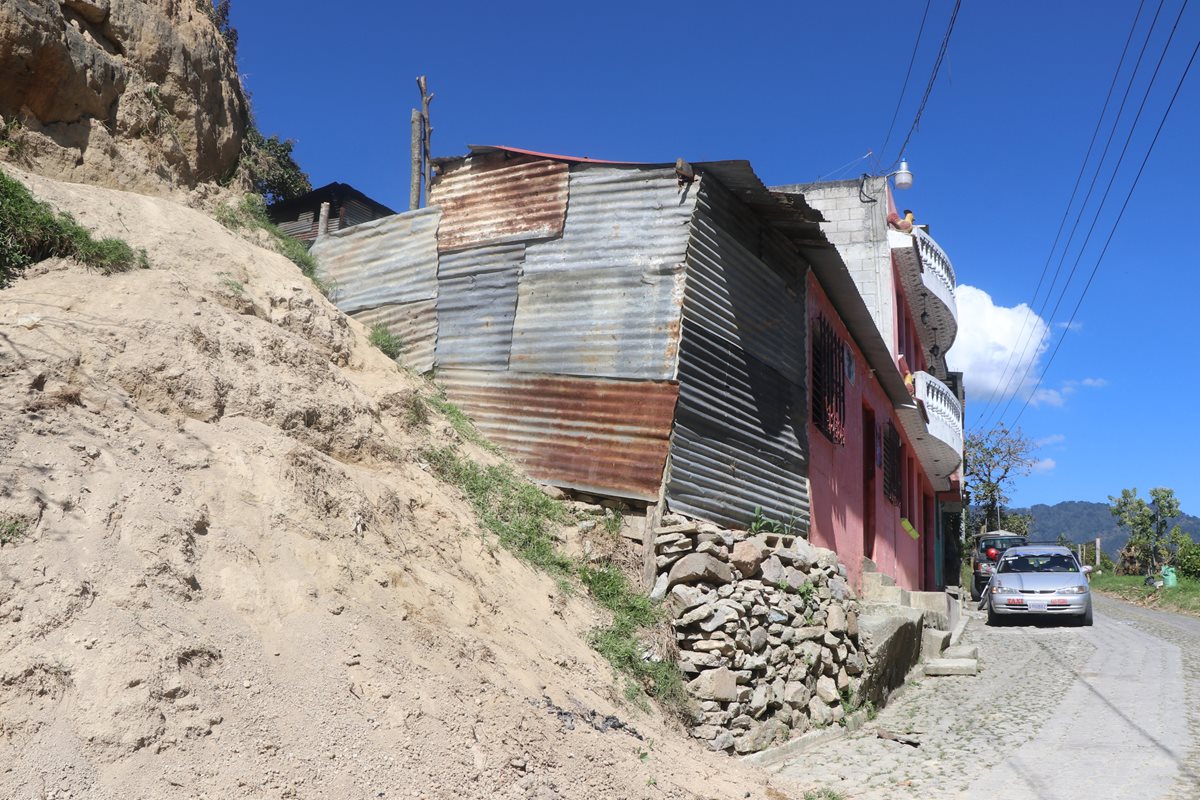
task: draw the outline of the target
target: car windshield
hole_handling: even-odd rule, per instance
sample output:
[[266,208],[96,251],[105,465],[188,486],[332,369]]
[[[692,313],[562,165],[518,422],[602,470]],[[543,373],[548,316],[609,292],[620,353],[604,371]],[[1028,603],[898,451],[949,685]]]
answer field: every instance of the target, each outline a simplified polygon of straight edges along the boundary
[[987,549],[992,548],[1002,551],[1015,546],[1020,546],[1026,542],[1020,537],[1000,537],[996,538],[982,538],[979,543],[978,552],[985,553]]
[[1079,568],[1072,556],[1061,554],[1017,554],[1003,558],[997,571],[1002,574],[1010,573],[1065,572],[1078,572]]

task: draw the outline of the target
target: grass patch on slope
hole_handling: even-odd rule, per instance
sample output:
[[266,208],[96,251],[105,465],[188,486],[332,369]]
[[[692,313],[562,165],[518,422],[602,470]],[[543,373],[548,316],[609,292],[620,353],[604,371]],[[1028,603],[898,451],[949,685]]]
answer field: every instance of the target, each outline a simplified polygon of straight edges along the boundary
[[57,211],[47,203],[35,199],[23,184],[0,170],[0,287],[6,286],[30,265],[51,257],[70,257],[104,274],[149,267],[145,250],[136,250],[123,240],[113,238],[97,239],[68,213]]
[[392,333],[384,323],[377,323],[370,328],[369,337],[370,343],[390,358],[394,360],[401,355],[403,342],[400,337]]
[[428,403],[448,420],[460,438],[493,453],[498,451],[495,445],[482,436],[474,424],[462,409],[447,399],[443,391],[439,390],[436,394],[428,398]]
[[1118,597],[1141,605],[1200,616],[1200,580],[1182,577],[1178,578],[1178,586],[1159,588],[1144,586],[1144,576],[1119,576],[1108,574],[1092,576],[1091,585],[1093,590]]
[[612,666],[673,713],[681,716],[686,710],[688,700],[682,674],[672,661],[646,659],[640,636],[663,618],[657,605],[632,586],[616,566],[581,564],[558,550],[553,537],[554,527],[573,518],[562,502],[552,499],[506,464],[483,466],[463,457],[453,446],[424,450],[422,455],[437,477],[461,488],[483,526],[497,536],[501,544],[521,559],[553,576],[566,592],[581,583],[596,603],[612,613],[612,624],[595,628],[590,635],[589,644],[609,661]]
[[262,230],[270,235],[275,250],[296,264],[303,274],[315,283],[322,292],[328,295],[331,289],[317,277],[317,263],[303,242],[286,234],[268,219],[265,201],[260,195],[246,193],[236,205],[224,205],[217,209],[215,216],[218,222],[233,231],[248,230]]

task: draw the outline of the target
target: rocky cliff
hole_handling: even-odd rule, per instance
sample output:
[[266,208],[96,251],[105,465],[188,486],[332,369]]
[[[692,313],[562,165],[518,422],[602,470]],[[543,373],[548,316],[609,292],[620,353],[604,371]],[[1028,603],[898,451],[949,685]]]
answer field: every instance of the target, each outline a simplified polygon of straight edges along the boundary
[[231,175],[236,168],[248,120],[248,107],[237,73],[234,56],[216,24],[207,0],[5,0],[0,6],[0,113],[9,125],[6,137],[11,146],[0,148],[0,155],[41,173],[75,182],[153,192],[172,186],[191,187]]

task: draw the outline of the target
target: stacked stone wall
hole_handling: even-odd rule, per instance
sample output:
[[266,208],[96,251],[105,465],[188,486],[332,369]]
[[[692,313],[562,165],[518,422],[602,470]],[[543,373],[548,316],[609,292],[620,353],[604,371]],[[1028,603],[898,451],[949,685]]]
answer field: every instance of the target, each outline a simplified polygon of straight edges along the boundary
[[814,547],[801,537],[759,532],[733,531],[668,514],[655,532],[656,580],[653,594],[663,600],[672,617],[681,667],[689,679],[688,688],[697,705],[690,732],[713,749],[744,753],[755,752],[816,727],[838,724],[857,707],[862,676],[868,667],[865,647],[859,642],[858,617],[860,609],[834,551]]

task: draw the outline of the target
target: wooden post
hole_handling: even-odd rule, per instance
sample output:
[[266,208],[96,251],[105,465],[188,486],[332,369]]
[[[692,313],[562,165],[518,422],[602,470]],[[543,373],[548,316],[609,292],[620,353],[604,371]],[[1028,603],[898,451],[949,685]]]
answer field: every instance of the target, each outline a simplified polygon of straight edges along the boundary
[[421,94],[422,106],[421,116],[422,120],[422,155],[424,188],[423,193],[423,204],[427,206],[432,173],[431,138],[432,130],[430,118],[430,104],[435,96],[427,91],[426,76],[419,76],[416,81]]
[[325,236],[327,233],[329,213],[330,213],[330,202],[323,202],[320,207],[317,235],[319,237]]
[[422,152],[423,124],[421,114],[416,108],[411,110],[411,128],[410,193],[409,210],[414,210],[420,207],[422,171]]

